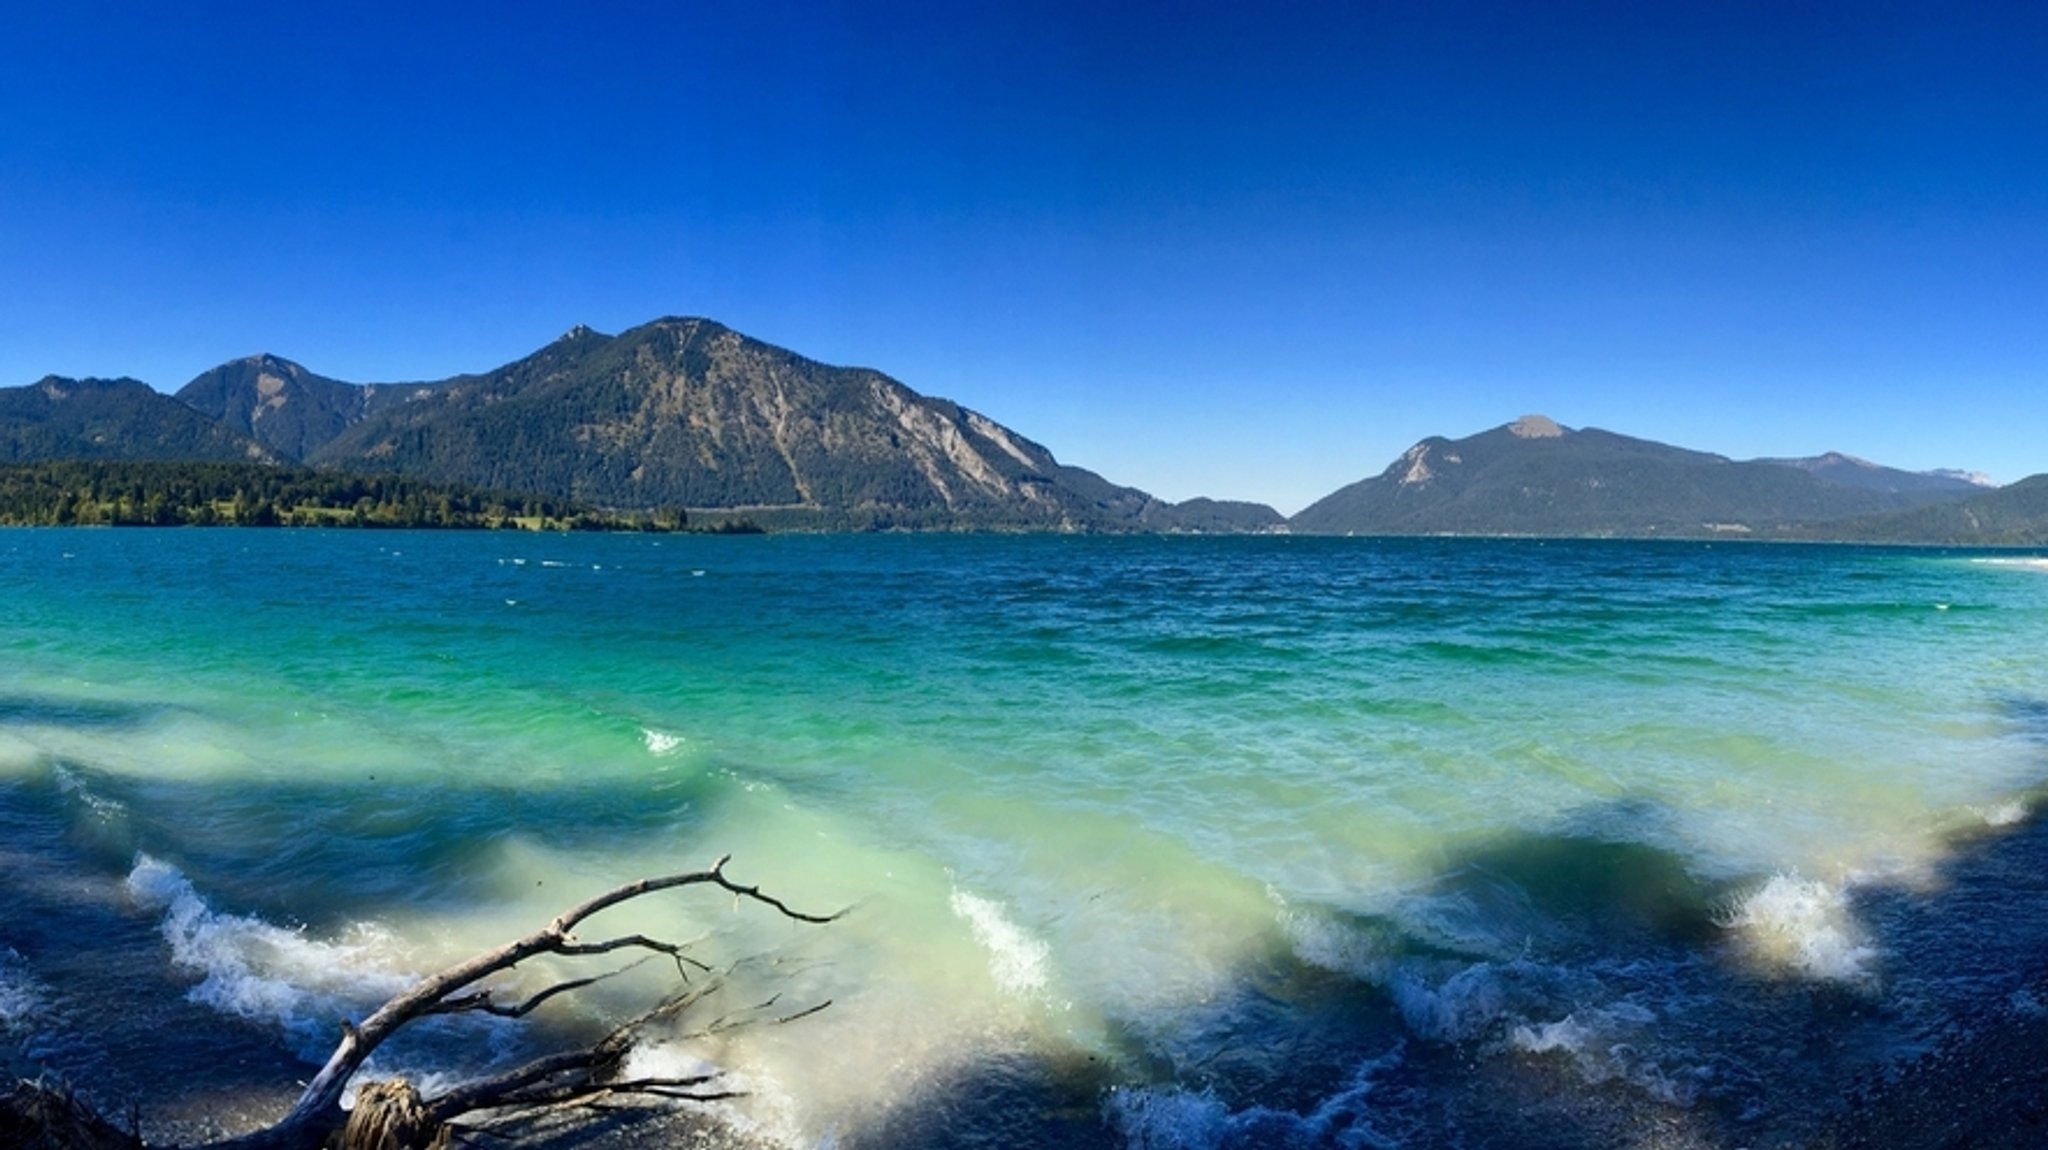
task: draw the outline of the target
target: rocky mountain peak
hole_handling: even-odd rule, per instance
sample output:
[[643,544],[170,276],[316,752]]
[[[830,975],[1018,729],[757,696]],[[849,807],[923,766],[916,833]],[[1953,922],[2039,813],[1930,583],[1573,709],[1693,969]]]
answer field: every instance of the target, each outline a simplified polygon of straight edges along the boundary
[[1535,439],[1562,438],[1566,433],[1566,429],[1550,418],[1540,414],[1526,414],[1507,426],[1509,432],[1518,438]]

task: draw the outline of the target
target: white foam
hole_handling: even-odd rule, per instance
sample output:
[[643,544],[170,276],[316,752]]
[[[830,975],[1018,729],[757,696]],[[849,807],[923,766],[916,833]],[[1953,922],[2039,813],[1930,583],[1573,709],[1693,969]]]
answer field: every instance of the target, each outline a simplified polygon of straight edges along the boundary
[[957,889],[950,894],[951,911],[967,923],[976,940],[990,955],[989,970],[997,985],[1007,992],[1020,995],[1044,991],[1048,976],[1047,970],[1050,951],[1048,945],[1011,921],[998,903]]
[[1509,1026],[1536,1018],[1554,1017],[1578,1003],[1606,999],[1607,993],[1596,976],[1582,968],[1521,958],[1515,960],[1476,962],[1442,976],[1445,963],[1424,961],[1410,962],[1397,969],[1388,986],[1405,1025],[1418,1037],[1435,1042],[1465,1042],[1502,1037]]
[[25,959],[12,948],[0,947],[0,1031],[17,1028],[25,1024],[42,1009],[44,998],[43,987],[30,970]]
[[641,731],[644,745],[650,754],[664,756],[672,754],[681,748],[686,741],[685,737],[643,727]]
[[223,914],[212,909],[176,867],[141,854],[127,880],[127,889],[140,906],[163,912],[162,930],[176,968],[203,975],[186,997],[223,1013],[279,1027],[300,1057],[318,1062],[332,1047],[340,1020],[361,1017],[411,984],[416,976],[403,967],[400,945],[391,933],[369,923],[351,927],[342,941],[320,941],[253,917]]
[[1978,815],[1988,827],[2002,828],[2016,825],[2024,821],[2030,813],[2030,808],[2025,799],[2014,798],[1986,807],[1971,807],[1972,812]]
[[1510,1045],[1516,1049],[1533,1053],[1546,1053],[1555,1051],[1578,1052],[1586,1048],[1592,1035],[1586,1026],[1573,1014],[1555,1022],[1533,1026],[1523,1025],[1514,1027],[1510,1035]]
[[87,787],[83,779],[74,771],[59,764],[53,770],[53,777],[60,793],[79,802],[101,822],[113,822],[125,815],[128,808],[117,800],[109,799],[96,794]]
[[669,1042],[642,1042],[630,1048],[619,1072],[619,1077],[627,1079],[650,1078],[683,1078],[715,1076],[721,1073],[720,1068],[684,1046]]
[[1991,566],[2033,570],[2048,572],[2048,557],[1983,557],[1972,560],[1976,563]]
[[1654,1012],[1626,1001],[1573,1012],[1554,1022],[1514,1026],[1508,1035],[1509,1048],[1532,1054],[1558,1053],[1568,1057],[1584,1080],[1594,1085],[1615,1081],[1630,1085],[1667,1104],[1687,1109],[1695,1103],[1711,1071],[1700,1066],[1670,1070],[1643,1052],[1644,1039],[1653,1039]]
[[1853,919],[1845,893],[1834,885],[1780,873],[1743,899],[1720,920],[1722,926],[1737,933],[1750,953],[1767,966],[1818,979],[1841,982],[1864,982],[1874,977],[1871,965],[1879,955]]
[[828,1134],[822,1140],[805,1138],[795,1117],[797,1109],[792,1099],[775,1084],[716,1064],[683,1043],[656,1040],[639,1042],[629,1050],[618,1074],[622,1079],[711,1077],[701,1090],[739,1094],[747,1100],[745,1107],[726,1102],[700,1102],[684,1099],[669,1099],[675,1109],[709,1114],[748,1145],[830,1150],[837,1140]]
[[1375,1127],[1369,1101],[1378,1074],[1399,1064],[1403,1052],[1399,1046],[1383,1056],[1363,1063],[1346,1084],[1305,1114],[1256,1105],[1234,1112],[1212,1093],[1177,1088],[1127,1088],[1112,1090],[1103,1102],[1106,1122],[1123,1137],[1129,1150],[1215,1150],[1226,1145],[1333,1146],[1353,1150],[1391,1150],[1399,1143]]
[[1279,916],[1280,926],[1297,958],[1320,969],[1374,983],[1385,983],[1393,972],[1393,957],[1383,939],[1327,915],[1283,909]]

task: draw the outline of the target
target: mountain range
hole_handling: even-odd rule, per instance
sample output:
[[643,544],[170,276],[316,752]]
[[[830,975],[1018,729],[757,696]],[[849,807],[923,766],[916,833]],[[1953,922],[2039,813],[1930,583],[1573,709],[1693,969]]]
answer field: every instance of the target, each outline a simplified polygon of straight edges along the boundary
[[397,474],[434,483],[533,493],[611,508],[682,508],[730,512],[778,527],[1126,531],[1238,531],[1278,527],[1284,518],[1264,505],[1206,499],[1176,505],[1060,462],[1044,447],[965,406],[919,394],[876,370],[827,366],[704,319],[669,317],[609,337],[580,325],[532,354],[491,371],[432,382],[358,384],[328,378],[277,355],[254,355],[204,372],[170,398],[139,385],[45,380],[39,387],[83,392],[118,387],[151,429],[181,412],[183,438],[164,432],[121,439],[53,409],[5,460],[69,457],[65,438],[99,434],[107,458],[261,458],[345,471]]
[[1288,519],[1264,504],[1208,499],[1171,503],[1060,461],[1044,446],[958,403],[922,395],[875,369],[828,366],[700,318],[664,318],[609,336],[579,325],[532,354],[493,370],[435,381],[359,384],[325,377],[278,355],[253,355],[206,371],[170,397],[134,380],[45,380],[0,391],[0,463],[51,459],[241,461],[402,476],[426,482],[545,496],[621,510],[665,508],[741,516],[774,528],[1245,532],[1763,538],[2005,543],[2048,542],[2048,515],[2030,482],[1992,491],[1966,472],[1906,472],[1840,454],[1742,461],[1534,416],[1460,439],[1425,438],[1378,474],[1341,488]]
[[58,459],[104,460],[169,459],[215,462],[276,460],[274,454],[257,442],[134,379],[72,379],[50,376],[26,387],[0,388],[0,463]]
[[1414,445],[1378,475],[1353,483],[1310,505],[1289,522],[1293,530],[1312,533],[1378,535],[1431,534],[1659,537],[1862,538],[1865,521],[1932,504],[1964,502],[1982,497],[1986,488],[1955,475],[1901,471],[1836,453],[1809,458],[1740,461],[1596,429],[1572,429],[1537,414],[1462,439],[1428,438]]

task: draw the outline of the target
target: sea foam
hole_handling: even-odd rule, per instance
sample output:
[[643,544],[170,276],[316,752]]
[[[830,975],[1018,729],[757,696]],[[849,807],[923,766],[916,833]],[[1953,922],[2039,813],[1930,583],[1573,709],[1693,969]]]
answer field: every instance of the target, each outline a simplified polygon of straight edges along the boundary
[[127,814],[126,806],[117,800],[106,798],[95,793],[87,786],[83,778],[73,769],[58,764],[53,771],[53,778],[60,793],[79,803],[99,821],[110,823],[122,818]]
[[1596,976],[1581,968],[1522,958],[1504,961],[1485,961],[1463,966],[1443,977],[1443,962],[1415,962],[1402,965],[1388,985],[1404,1025],[1417,1037],[1436,1042],[1463,1042],[1499,1038],[1508,1027],[1534,1018],[1555,1017],[1576,1003],[1604,998],[1607,993]]
[[25,959],[16,951],[8,947],[0,947],[0,1030],[14,1029],[24,1025],[41,1010],[43,1003],[43,988],[31,971]]
[[2004,828],[2014,826],[2026,820],[2031,811],[2028,802],[2022,798],[2013,798],[1995,804],[1969,808],[1988,826],[1994,828]]
[[642,728],[641,732],[643,743],[649,753],[658,756],[670,755],[680,749],[686,741],[685,737],[649,728]]
[[414,977],[400,966],[397,941],[389,932],[366,923],[351,927],[345,941],[321,941],[251,916],[225,914],[212,909],[178,868],[144,854],[139,856],[125,884],[138,905],[163,914],[161,929],[176,968],[203,976],[187,998],[229,1015],[279,1027],[296,1054],[310,1061],[323,1060],[333,1044],[339,1019],[360,1017],[410,985]]
[[1398,1046],[1380,1057],[1364,1062],[1340,1088],[1304,1114],[1260,1105],[1234,1111],[1213,1093],[1182,1088],[1124,1088],[1109,1092],[1104,1103],[1104,1117],[1109,1126],[1124,1137],[1129,1150],[1249,1150],[1266,1147],[1329,1146],[1352,1150],[1393,1150],[1401,1141],[1379,1129],[1385,1122],[1370,1104],[1378,1076],[1400,1064],[1404,1051]]
[[1580,1009],[1554,1022],[1516,1026],[1509,1032],[1509,1048],[1532,1054],[1558,1053],[1570,1058],[1583,1080],[1596,1085],[1608,1082],[1624,1082],[1667,1104],[1687,1109],[1696,1102],[1712,1071],[1700,1066],[1668,1068],[1648,1052],[1656,1048],[1655,1013],[1636,1004],[1620,1000],[1605,1007]]
[[710,1061],[686,1043],[663,1040],[640,1041],[629,1049],[618,1076],[622,1079],[683,1079],[700,1077],[708,1079],[702,1086],[689,1089],[712,1093],[730,1093],[736,1100],[699,1101],[672,1097],[666,1101],[675,1109],[707,1115],[738,1142],[750,1147],[831,1150],[837,1146],[837,1135],[807,1136],[803,1130],[797,1100],[771,1076],[751,1074]]
[[1008,993],[1022,995],[1042,992],[1046,986],[1049,946],[1006,917],[999,903],[956,889],[949,898],[952,912],[967,923],[976,940],[990,955],[989,970],[997,985]]
[[1266,891],[1267,899],[1277,907],[1278,924],[1295,956],[1312,967],[1382,985],[1391,977],[1394,969],[1394,953],[1385,937],[1342,920],[1328,912],[1294,908],[1278,890],[1269,886]]
[[1875,976],[1872,967],[1879,953],[1866,939],[1851,912],[1845,892],[1837,886],[1780,873],[1743,899],[1720,919],[1721,925],[1737,934],[1750,954],[1765,965],[1806,977],[1837,982],[1866,982]]

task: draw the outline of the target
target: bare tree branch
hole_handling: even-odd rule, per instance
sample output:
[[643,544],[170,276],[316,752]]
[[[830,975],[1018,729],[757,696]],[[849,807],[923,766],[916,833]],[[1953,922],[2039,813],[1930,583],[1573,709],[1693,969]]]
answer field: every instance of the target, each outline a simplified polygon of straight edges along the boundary
[[[669,957],[687,985],[688,966],[709,974],[714,968],[682,952],[685,945],[636,934],[583,943],[572,932],[591,917],[620,904],[661,891],[692,886],[715,886],[741,901],[754,901],[793,921],[824,925],[845,914],[816,915],[798,911],[756,886],[736,883],[723,874],[729,854],[705,870],[642,879],[618,886],[574,906],[537,931],[443,969],[391,999],[359,1023],[343,1022],[341,1041],[288,1113],[271,1127],[211,1145],[207,1150],[308,1150],[341,1124],[340,1100],[347,1083],[385,1041],[409,1023],[424,1017],[470,1013],[520,1019],[555,997],[614,977],[625,969],[556,983],[515,1004],[501,1007],[480,983],[538,956],[587,957],[637,949]],[[709,994],[713,985],[687,986],[608,1034],[590,1048],[543,1057],[518,1068],[423,1100],[414,1091],[403,1096],[408,1124],[424,1120],[430,1130],[446,1127],[464,1114],[510,1109],[524,1111],[582,1104],[623,1094],[708,1101],[737,1096],[733,1091],[695,1089],[710,1086],[715,1076],[611,1081],[635,1038],[649,1023],[677,1015]],[[743,1024],[774,1006],[779,994],[756,1007],[721,1018],[701,1033],[714,1033]],[[830,1004],[822,1003],[772,1021],[779,1024],[806,1017]]]

